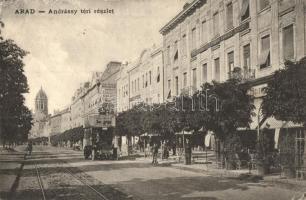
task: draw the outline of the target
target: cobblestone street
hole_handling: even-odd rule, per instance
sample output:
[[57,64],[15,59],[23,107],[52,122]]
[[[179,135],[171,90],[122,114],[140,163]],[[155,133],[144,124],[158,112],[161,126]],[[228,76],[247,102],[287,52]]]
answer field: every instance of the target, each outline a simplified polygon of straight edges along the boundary
[[[1,180],[8,180],[8,185],[1,181],[1,199],[114,199],[217,199],[221,200],[242,199],[290,199],[302,195],[302,189],[288,184],[273,183],[268,181],[263,181],[255,182],[239,180],[232,176],[223,177],[205,174],[205,172],[195,172],[188,170],[183,170],[168,166],[152,166],[149,159],[126,160],[116,161],[98,161],[84,160],[81,151],[75,151],[56,148],[35,146],[33,154],[30,158],[23,160],[23,152],[14,152],[8,155],[1,154],[1,167],[0,176]],[[9,181],[15,175],[16,179]]]

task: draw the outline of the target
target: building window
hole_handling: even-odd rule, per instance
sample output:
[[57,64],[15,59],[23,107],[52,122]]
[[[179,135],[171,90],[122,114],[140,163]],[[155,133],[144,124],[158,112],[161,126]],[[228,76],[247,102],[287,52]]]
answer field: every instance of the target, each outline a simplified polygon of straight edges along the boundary
[[191,42],[191,50],[195,49],[196,47],[196,28],[194,28],[192,29]]
[[166,64],[169,65],[170,63],[170,46],[168,46],[166,50],[166,57],[165,55],[166,59]]
[[186,55],[187,53],[187,47],[186,43],[187,45],[186,35],[185,33],[182,37],[182,45],[181,43],[182,47],[182,55]]
[[283,58],[286,60],[290,60],[294,59],[294,34],[293,25],[289,25],[283,29]]
[[179,84],[178,80],[178,76],[176,76],[175,79],[175,89],[176,95],[179,95],[179,85],[177,84]]
[[249,69],[250,63],[250,44],[246,44],[248,45],[243,46],[243,65],[244,69]]
[[227,29],[229,29],[233,27],[233,5],[234,4],[231,3],[227,4],[226,11],[226,17],[227,25]]
[[241,18],[241,21],[243,21],[248,18],[249,18],[250,14],[249,4],[249,0],[242,0],[241,15],[240,14]]
[[142,82],[143,87],[144,89],[145,85],[144,75],[142,75]]
[[202,38],[201,36],[202,42],[203,44],[207,42],[208,41],[207,37],[208,37],[207,33],[206,29],[207,31],[206,24],[207,24],[205,20],[202,22],[201,28]]
[[213,16],[213,30],[214,36],[217,36],[219,33],[219,14],[217,11]]
[[149,83],[151,86],[151,75],[152,77],[151,71],[149,71]]
[[140,78],[137,79],[138,91],[140,90],[139,79]]
[[148,73],[146,73],[145,82],[145,87],[149,86],[148,85]]
[[171,96],[171,81],[169,78],[168,83],[168,92],[169,90],[167,97],[168,100]]
[[158,66],[157,71],[157,83],[159,83],[160,79],[160,71]]
[[269,6],[269,0],[259,0],[259,7],[260,11],[264,9]]
[[207,73],[208,75],[207,70],[207,63],[205,63],[204,65],[203,63],[202,70],[202,82],[205,83],[207,82]]
[[271,36],[267,35],[261,38],[261,53],[259,59],[259,63],[260,69],[266,68],[266,67],[270,66],[270,37]]
[[174,55],[174,61],[177,61],[178,59],[178,41],[175,41],[174,46],[174,50],[175,54]]
[[192,82],[193,84],[192,85],[195,89],[197,86],[197,71],[195,67],[192,71],[193,73],[193,78]]
[[232,71],[234,68],[234,51],[232,51],[228,53],[228,68],[229,76],[230,76]]
[[215,68],[215,81],[221,82],[220,81],[220,60],[221,59],[217,58],[214,60]]
[[187,85],[187,72],[183,73],[183,83],[184,89]]

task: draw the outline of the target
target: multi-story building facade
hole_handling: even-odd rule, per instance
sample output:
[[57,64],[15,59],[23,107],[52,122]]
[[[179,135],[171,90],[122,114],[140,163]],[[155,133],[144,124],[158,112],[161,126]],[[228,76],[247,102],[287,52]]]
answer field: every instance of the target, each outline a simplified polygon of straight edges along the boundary
[[84,101],[83,97],[85,93],[86,93],[90,86],[90,82],[85,82],[77,89],[73,97],[72,98],[72,102],[70,107],[71,109],[71,127],[73,128],[82,127],[84,124],[83,116],[84,110]]
[[187,91],[191,92],[196,89],[200,89],[200,86],[206,82],[210,82],[213,80],[221,82],[226,80],[231,76],[233,69],[237,67],[241,70],[243,79],[250,81],[252,80],[253,86],[252,91],[257,98],[255,104],[258,110],[261,100],[262,92],[262,88],[266,86],[264,79],[283,66],[286,59],[297,60],[305,56],[305,14],[304,9],[306,2],[301,0],[279,0],[275,1],[265,0],[195,0],[190,3],[185,5],[182,11],[166,24],[160,31],[163,36],[164,66],[164,83],[164,97],[179,95],[183,91]]
[[57,135],[61,133],[61,127],[62,117],[62,113],[60,112],[56,113],[53,113],[55,114],[51,116],[50,119],[50,127],[51,129],[50,136],[55,135]]
[[[292,147],[296,151],[295,165],[300,167],[303,156],[302,152],[306,152],[301,144],[305,139],[306,132],[301,125],[290,122],[279,121],[273,118],[264,119],[261,114],[261,108],[262,98],[265,94],[264,89],[275,71],[284,67],[284,62],[288,60],[297,61],[306,55],[305,24],[305,16],[306,0],[195,0],[190,3],[185,4],[182,11],[161,28],[160,32],[163,36],[164,66],[164,97],[176,96],[183,92],[191,94],[203,84],[214,80],[220,82],[225,81],[235,74],[231,73],[237,70],[241,72],[242,80],[250,84],[250,92],[255,98],[254,103],[256,116],[252,116],[254,121],[250,124],[250,129],[255,131],[264,128],[270,129],[271,135],[274,140],[275,147],[281,142],[282,134],[290,133],[296,143]],[[304,161],[306,158],[306,154],[304,153]]]
[[71,114],[70,107],[69,107],[65,108],[65,109],[61,111],[61,131],[59,132],[63,133],[63,132],[72,128],[71,121]]
[[141,54],[137,60],[133,62],[126,64],[122,65],[120,73],[118,77],[117,84],[117,101],[118,113],[129,109],[141,102],[148,104],[159,103],[163,102],[163,56],[161,47],[155,45],[150,48],[143,50]]

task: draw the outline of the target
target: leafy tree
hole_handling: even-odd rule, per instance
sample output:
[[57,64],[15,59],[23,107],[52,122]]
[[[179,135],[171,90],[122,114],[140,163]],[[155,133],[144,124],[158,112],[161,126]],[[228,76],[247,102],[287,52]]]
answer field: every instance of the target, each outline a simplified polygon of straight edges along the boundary
[[[215,82],[211,84],[207,83],[203,85],[201,93],[207,95],[207,113],[204,124],[206,130],[210,130],[214,132],[217,139],[221,142],[217,146],[217,159],[221,159],[223,161],[221,152],[223,152],[224,148],[224,144],[227,140],[230,143],[235,137],[236,131],[238,127],[248,127],[252,121],[251,116],[254,115],[253,111],[255,107],[253,104],[253,98],[247,92],[249,87],[246,83],[242,83],[239,78],[233,78],[221,83]],[[226,149],[226,151],[233,152],[229,149]]]
[[306,123],[306,64],[306,57],[297,62],[286,61],[285,68],[279,70],[274,73],[272,80],[268,82],[268,85],[265,89],[266,94],[263,98],[262,108],[264,116],[268,117],[272,116],[279,120],[288,121],[292,121],[296,123]]
[[155,104],[151,107],[145,111],[142,123],[143,123],[144,127],[143,128],[145,132],[152,133],[156,133],[160,134],[163,139],[169,139],[173,138],[175,132],[179,130],[180,129],[179,124],[179,120],[177,116],[177,111],[174,106],[174,104],[169,103],[165,103],[163,104]]
[[[128,146],[129,148],[131,143],[131,137],[134,136],[138,136],[144,132],[143,129],[142,121],[146,107],[146,105],[142,104],[138,104],[140,105],[135,106],[131,109],[120,113],[119,114],[116,118],[116,124],[115,133],[120,136],[127,136]],[[130,154],[130,148],[128,150],[128,154]]]
[[205,96],[198,91],[196,93],[191,96],[183,95],[179,96],[176,100],[176,107],[178,111],[177,113],[181,127],[180,128],[188,131],[193,130],[193,131],[197,131],[203,127],[206,128],[205,125],[208,119],[208,114],[205,109]]
[[206,83],[202,88],[203,95],[208,89],[208,109],[207,113],[208,115],[205,126],[206,126],[207,130],[211,130],[215,132],[216,136],[220,139],[223,140],[227,137],[225,136],[235,133],[238,127],[248,127],[252,121],[251,116],[254,115],[253,110],[256,108],[253,104],[253,98],[247,92],[250,87],[246,84],[242,84],[239,79],[230,79],[222,83],[214,82],[211,84]]
[[22,60],[27,53],[26,51],[25,51],[15,44],[13,40],[8,39],[4,40],[0,37],[0,106],[0,137],[4,145],[8,142],[10,143],[15,142],[19,139],[25,139],[31,126],[31,119],[30,112],[24,105],[24,99],[23,94],[28,92],[28,88],[27,79],[25,75],[23,70],[24,64]]
[[[306,125],[306,75],[306,56],[299,61],[295,62],[287,61],[285,63],[285,67],[279,70],[274,73],[265,90],[266,95],[263,98],[262,106],[262,110],[264,118],[273,117],[278,120],[286,121],[290,121],[301,124]],[[295,139],[290,132],[283,132],[280,136],[280,145],[282,160],[281,164],[285,166],[285,171],[286,176],[292,177],[295,173],[295,158],[294,160],[295,150],[291,148],[294,143]],[[306,145],[305,148],[306,151]]]

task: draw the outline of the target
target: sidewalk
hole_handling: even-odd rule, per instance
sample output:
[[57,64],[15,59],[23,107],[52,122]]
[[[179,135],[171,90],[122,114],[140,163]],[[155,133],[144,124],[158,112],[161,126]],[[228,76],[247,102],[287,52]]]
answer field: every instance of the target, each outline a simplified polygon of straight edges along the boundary
[[[218,169],[215,164],[192,163],[191,165],[185,165],[182,161],[180,162],[171,157],[169,159],[165,160],[158,159],[158,166],[170,167],[181,170],[185,170],[197,173],[204,173],[213,176],[222,177],[235,178],[239,178],[245,175],[249,174],[249,170],[247,169],[234,170]],[[299,191],[306,192],[306,180],[289,179],[282,177],[278,174],[279,175],[269,175],[262,177],[265,182],[268,182],[276,184],[281,184],[296,190]],[[251,170],[251,175],[252,175],[259,180],[262,178],[257,174],[257,170]],[[144,160],[148,161],[148,162],[152,160],[152,157],[144,157],[136,159]]]
[[8,199],[11,192],[12,193],[17,188],[18,184],[18,178],[20,173],[21,173],[23,166],[23,160],[24,152],[12,151],[3,150],[1,147],[0,152],[0,199]]

